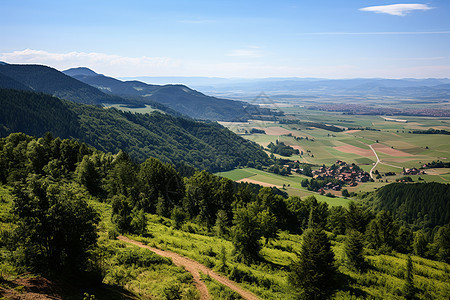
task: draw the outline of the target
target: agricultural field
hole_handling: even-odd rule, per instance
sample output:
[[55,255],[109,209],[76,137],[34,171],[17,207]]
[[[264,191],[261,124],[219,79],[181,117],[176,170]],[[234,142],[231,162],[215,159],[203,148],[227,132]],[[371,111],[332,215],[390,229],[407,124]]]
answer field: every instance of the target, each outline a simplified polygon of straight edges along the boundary
[[[223,125],[245,138],[266,147],[270,143],[282,142],[300,151],[300,155],[293,155],[287,158],[274,153],[275,158],[283,158],[310,164],[314,166],[331,165],[339,159],[350,164],[355,163],[364,170],[369,172],[377,161],[374,150],[380,161],[373,170],[383,175],[376,183],[364,184],[349,189],[349,191],[370,191],[402,177],[403,168],[420,168],[423,164],[438,161],[450,162],[450,136],[441,134],[413,134],[412,130],[427,130],[431,128],[442,130],[450,130],[450,118],[417,117],[403,116],[388,117],[365,115],[347,115],[337,112],[317,111],[295,106],[278,106],[286,115],[285,119],[291,121],[302,121],[298,124],[281,124],[273,121],[269,122],[252,120],[244,123],[235,123],[229,122]],[[412,175],[414,181],[450,183],[450,169],[425,169],[426,174],[420,176]],[[311,126],[306,122],[313,122],[350,129],[339,132],[331,131]],[[255,174],[249,178],[280,187],[280,182],[277,177],[268,182],[267,177],[261,180]],[[252,128],[265,131],[267,133],[250,133]],[[383,177],[388,172],[394,172],[395,176]],[[234,180],[240,180],[247,177],[237,178],[227,177]],[[351,129],[353,128],[367,128],[372,130]],[[373,150],[368,146],[372,144]]]
[[[313,195],[315,196],[317,200],[328,203],[329,206],[347,206],[350,200],[346,198],[340,197],[333,198],[327,197],[301,187],[301,181],[304,179],[308,179],[309,177],[297,174],[295,174],[288,176],[283,176],[251,168],[244,168],[225,172],[221,172],[214,174],[223,177],[225,177],[238,182],[247,182],[270,187],[276,187],[286,192],[291,196],[297,196],[301,198]],[[336,195],[340,196],[341,192],[335,192]]]

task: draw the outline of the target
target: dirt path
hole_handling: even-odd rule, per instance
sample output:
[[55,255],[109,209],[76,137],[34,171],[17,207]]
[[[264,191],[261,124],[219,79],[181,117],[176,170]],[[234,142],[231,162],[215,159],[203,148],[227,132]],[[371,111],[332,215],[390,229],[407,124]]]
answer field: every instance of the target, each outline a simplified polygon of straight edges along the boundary
[[373,175],[373,171],[377,166],[379,162],[380,164],[380,160],[376,152],[372,146],[373,145],[369,145],[370,148],[373,152],[377,160],[376,163],[375,163],[370,171],[370,176],[373,180],[374,179]]
[[194,260],[184,257],[176,253],[170,251],[166,251],[159,249],[150,247],[134,240],[128,238],[124,236],[119,236],[118,239],[124,242],[132,244],[142,248],[148,249],[155,253],[164,257],[171,258],[174,264],[178,266],[183,266],[186,270],[192,274],[195,284],[201,295],[201,299],[204,300],[211,299],[207,288],[204,282],[200,278],[200,272],[207,274],[214,279],[233,290],[239,294],[245,299],[251,300],[255,300],[260,299],[250,292],[244,289],[239,286],[234,282],[223,276],[216,273],[210,269]]

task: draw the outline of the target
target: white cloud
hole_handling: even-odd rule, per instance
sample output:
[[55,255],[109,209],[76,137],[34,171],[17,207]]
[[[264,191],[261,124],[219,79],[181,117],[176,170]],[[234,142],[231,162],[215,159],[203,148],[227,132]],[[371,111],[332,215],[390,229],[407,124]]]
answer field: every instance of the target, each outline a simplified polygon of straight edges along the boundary
[[175,70],[181,63],[171,58],[163,57],[149,57],[145,56],[137,57],[130,57],[101,53],[89,52],[91,53],[81,52],[57,53],[40,50],[24,49],[26,50],[16,51],[5,53],[0,53],[0,60],[8,63],[29,64],[41,64],[51,66],[57,69],[62,70],[74,67],[86,66],[99,73],[104,73],[108,75],[119,76],[154,73],[169,70]]
[[359,9],[362,11],[366,11],[378,13],[383,13],[398,16],[404,16],[412,11],[421,10],[423,11],[432,9],[433,8],[425,4],[391,4],[393,5],[373,6],[362,8]]
[[[25,50],[4,53],[0,53],[0,60],[7,63],[30,64],[41,64],[50,66],[60,70],[83,66],[90,68],[99,73],[114,77],[165,76],[193,76],[258,78],[267,77],[310,77],[333,78],[372,77],[402,78],[407,77],[427,78],[432,77],[449,77],[450,71],[450,65],[447,57],[412,58],[411,61],[417,60],[419,65],[413,65],[408,63],[402,67],[396,66],[391,63],[369,68],[356,64],[327,64],[323,62],[307,64],[297,63],[277,65],[273,63],[250,59],[237,62],[180,60],[161,57],[129,57],[100,53],[71,52],[67,53],[54,53],[46,51],[25,49]],[[248,59],[249,52],[232,52]],[[251,46],[240,50],[259,51],[257,46]]]

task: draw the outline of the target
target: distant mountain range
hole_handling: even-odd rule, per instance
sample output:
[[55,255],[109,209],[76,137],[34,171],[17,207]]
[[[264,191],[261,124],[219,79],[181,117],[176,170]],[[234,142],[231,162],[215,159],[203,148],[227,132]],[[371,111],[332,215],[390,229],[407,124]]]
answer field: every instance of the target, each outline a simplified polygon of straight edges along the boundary
[[243,120],[266,114],[271,114],[270,110],[251,105],[245,102],[224,99],[208,96],[182,85],[151,85],[137,81],[122,81],[96,73],[88,68],[75,68],[61,72],[50,67],[39,65],[18,65],[2,63],[0,67],[0,88],[9,88],[23,90],[29,90],[46,93],[57,97],[79,103],[100,105],[107,104],[122,104],[137,107],[148,105],[174,115],[183,115],[202,120],[226,121]]
[[[440,78],[416,79],[412,78],[398,79],[369,78],[343,79],[299,78],[263,78],[259,79],[229,78],[187,77],[136,77],[136,79],[149,83],[182,83],[187,84],[196,89],[208,94],[241,97],[244,99],[252,99],[261,92],[263,92],[271,96],[283,95],[284,96],[325,96],[329,95],[352,96],[360,96],[365,97],[373,95],[380,96],[395,96],[439,98],[450,99],[450,79],[446,78]],[[130,77],[129,80],[134,79]]]
[[97,88],[106,94],[117,95],[126,99],[135,101],[141,104],[150,104],[154,102],[160,103],[180,113],[197,119],[220,120],[243,120],[257,115],[268,114],[272,113],[268,110],[240,101],[222,99],[205,95],[184,85],[153,85],[138,81],[123,81],[97,73],[87,68],[73,68],[62,72],[82,82]]

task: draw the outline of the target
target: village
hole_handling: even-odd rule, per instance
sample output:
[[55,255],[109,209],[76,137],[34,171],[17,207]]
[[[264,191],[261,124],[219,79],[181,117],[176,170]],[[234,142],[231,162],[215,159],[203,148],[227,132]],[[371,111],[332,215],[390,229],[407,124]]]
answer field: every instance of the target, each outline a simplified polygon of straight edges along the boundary
[[359,181],[360,183],[367,182],[371,180],[369,173],[364,171],[358,166],[354,163],[350,165],[343,161],[337,160],[332,166],[328,167],[323,166],[316,170],[312,172],[314,179],[318,180],[335,179],[339,180],[339,183],[328,182],[323,188],[324,189],[339,191],[342,187],[342,185],[347,184],[350,186],[357,186]]

